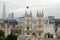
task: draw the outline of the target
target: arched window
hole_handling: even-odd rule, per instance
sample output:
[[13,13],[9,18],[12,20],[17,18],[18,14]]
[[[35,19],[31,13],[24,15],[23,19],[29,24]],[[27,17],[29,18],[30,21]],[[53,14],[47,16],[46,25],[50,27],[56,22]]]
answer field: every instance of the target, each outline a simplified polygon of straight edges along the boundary
[[53,34],[48,33],[48,38],[53,38]]
[[27,27],[27,30],[29,30],[29,27]]
[[36,36],[36,35],[33,31],[32,35]]

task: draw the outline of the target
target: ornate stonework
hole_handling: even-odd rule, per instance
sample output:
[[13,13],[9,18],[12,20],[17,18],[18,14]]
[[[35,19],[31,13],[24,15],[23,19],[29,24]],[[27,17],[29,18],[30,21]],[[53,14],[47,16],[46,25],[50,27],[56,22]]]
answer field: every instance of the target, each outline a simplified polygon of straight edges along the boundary
[[[44,26],[44,22],[43,11],[39,13],[37,10],[37,13],[35,23],[34,25],[32,18],[32,13],[31,10],[29,15],[26,11],[25,14],[25,21],[24,32],[23,31],[24,35],[31,35],[37,37],[44,38],[44,29],[43,31]],[[32,27],[32,25],[33,25],[33,26]],[[34,31],[34,29],[35,29],[35,30]]]

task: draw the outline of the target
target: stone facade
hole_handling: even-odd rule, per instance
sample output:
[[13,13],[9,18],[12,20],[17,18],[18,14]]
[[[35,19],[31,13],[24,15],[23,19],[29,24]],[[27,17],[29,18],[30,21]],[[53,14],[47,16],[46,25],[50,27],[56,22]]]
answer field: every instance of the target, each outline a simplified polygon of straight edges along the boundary
[[[8,34],[10,34],[10,33],[14,33],[19,35],[28,35],[28,36],[30,35],[34,37],[38,37],[38,38],[44,38],[44,30],[43,30],[44,29],[44,15],[43,15],[43,11],[42,12],[37,11],[36,18],[35,21],[34,20],[32,20],[32,12],[30,11],[30,13],[28,13],[27,11],[25,11],[25,18],[24,18],[25,20],[24,21],[26,21],[24,22],[24,25],[23,25],[24,27],[21,29],[22,30],[22,32],[21,31],[19,31],[20,29],[19,28],[14,28],[14,27],[12,27],[12,25],[8,25],[8,24],[6,24],[4,25],[5,28],[3,29],[5,31],[5,34],[7,36]],[[33,23],[33,21],[35,22]],[[1,26],[2,27],[2,26]],[[18,32],[17,31],[18,31]],[[19,32],[19,33],[18,32]],[[20,33],[20,34],[19,34]]]
[[5,36],[8,36],[6,35],[10,34],[12,25],[1,23],[0,24],[0,30],[3,30],[5,32]]
[[[48,38],[47,36],[48,36],[48,34],[45,35],[45,33],[44,33],[44,28],[46,26],[46,28],[52,28],[53,31],[54,32],[53,35],[56,35],[54,34],[55,33],[53,29],[53,26],[47,24],[50,24],[47,21],[45,22],[45,20],[44,20],[44,14],[43,14],[43,11],[37,11],[36,18],[34,20],[32,19],[32,12],[31,11],[29,13],[27,11],[25,11],[24,24],[23,25],[20,25],[20,27],[18,27],[19,25],[16,25],[16,27],[12,27],[12,25],[9,25],[9,24],[0,24],[0,29],[2,29],[5,33],[6,36],[11,33],[13,33],[19,35],[18,40],[20,40],[21,36],[22,38],[26,38],[26,40],[33,39],[33,38],[36,38],[36,40],[43,40],[44,39],[44,37],[47,37]],[[2,27],[2,26],[4,26]],[[24,35],[22,36],[22,35]],[[25,36],[23,37],[23,36]],[[46,23],[46,24],[45,23]],[[49,29],[50,30],[50,29]],[[50,31],[49,31],[50,32]]]
[[[37,10],[37,13],[35,23],[36,24],[33,23],[32,16],[32,12],[30,11],[29,15],[26,11],[25,14],[25,20],[24,33],[22,34],[27,35],[32,35],[37,37],[44,38],[44,29],[43,31],[44,26],[44,22],[43,11],[39,13]],[[33,25],[33,26],[32,27],[32,25]]]

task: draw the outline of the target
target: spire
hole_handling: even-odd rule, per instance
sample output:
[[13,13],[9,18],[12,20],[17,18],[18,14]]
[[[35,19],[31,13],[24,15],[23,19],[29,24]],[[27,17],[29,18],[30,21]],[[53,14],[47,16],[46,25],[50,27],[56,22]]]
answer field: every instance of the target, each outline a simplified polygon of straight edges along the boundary
[[32,13],[30,9],[30,14],[32,17]]
[[5,21],[6,17],[6,11],[5,6],[5,2],[4,0],[3,9],[3,18]]
[[27,11],[25,9],[25,14],[27,14]]
[[27,15],[27,11],[25,9],[25,17]]

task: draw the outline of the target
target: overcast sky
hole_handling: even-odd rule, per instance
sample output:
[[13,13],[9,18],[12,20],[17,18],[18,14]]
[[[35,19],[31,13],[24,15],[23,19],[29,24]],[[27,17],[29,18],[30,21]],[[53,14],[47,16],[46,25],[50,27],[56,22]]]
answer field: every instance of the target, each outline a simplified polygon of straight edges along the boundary
[[[22,16],[23,15],[25,10],[26,10],[26,6],[27,6],[31,7],[28,9],[32,10],[33,17],[36,13],[36,10],[43,10],[44,11],[44,15],[47,16],[49,15],[54,16],[57,18],[60,18],[60,0],[5,0],[6,9],[6,13],[7,15],[11,13],[12,12],[14,12],[16,18],[17,17]],[[2,17],[3,7],[4,0],[0,0],[0,15],[1,13],[0,19]]]

